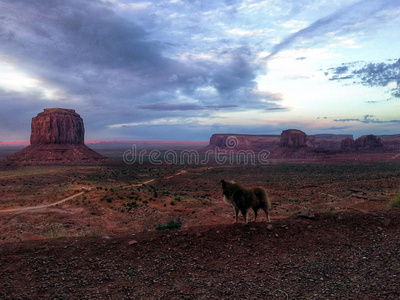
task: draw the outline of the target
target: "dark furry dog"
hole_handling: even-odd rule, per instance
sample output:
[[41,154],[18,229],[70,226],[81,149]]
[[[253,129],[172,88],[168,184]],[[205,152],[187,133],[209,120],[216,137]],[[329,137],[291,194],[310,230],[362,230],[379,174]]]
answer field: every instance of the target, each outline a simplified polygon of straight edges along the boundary
[[267,194],[265,189],[261,187],[255,187],[247,188],[242,186],[238,184],[233,181],[229,181],[221,180],[223,191],[223,198],[224,202],[230,204],[234,207],[235,213],[235,222],[238,223],[238,215],[240,210],[244,218],[245,223],[248,224],[248,211],[251,207],[255,214],[255,222],[257,218],[257,213],[259,209],[263,209],[266,215],[267,221],[270,222],[270,218],[269,213],[271,206],[271,202]]

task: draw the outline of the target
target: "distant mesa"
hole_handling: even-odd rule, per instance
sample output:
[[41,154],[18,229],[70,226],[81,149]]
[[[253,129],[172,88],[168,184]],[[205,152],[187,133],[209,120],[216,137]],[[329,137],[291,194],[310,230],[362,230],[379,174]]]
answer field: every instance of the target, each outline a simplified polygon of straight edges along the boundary
[[327,151],[354,150],[378,150],[376,151],[400,149],[400,135],[384,135],[380,136],[370,135],[366,135],[354,140],[353,135],[349,134],[322,134],[308,135],[304,132],[298,129],[290,129],[282,131],[281,135],[257,135],[235,134],[213,134],[208,146],[202,150],[212,150],[217,148],[221,149],[238,151],[243,150],[251,150],[257,152],[264,150],[278,150],[278,154],[292,153],[299,151],[306,153],[319,150]]
[[47,108],[36,116],[32,118],[31,129],[30,145],[22,150],[8,157],[7,160],[9,163],[26,165],[31,164],[64,164],[95,163],[106,159],[105,158],[84,144],[84,136],[85,132],[84,128],[83,119],[73,109],[53,108]]
[[252,149],[256,151],[258,150],[260,151],[264,149],[271,149],[276,148],[279,144],[280,136],[276,135],[257,135],[235,134],[213,134],[210,139],[209,145],[207,146],[205,150],[217,148],[226,148],[239,150]]

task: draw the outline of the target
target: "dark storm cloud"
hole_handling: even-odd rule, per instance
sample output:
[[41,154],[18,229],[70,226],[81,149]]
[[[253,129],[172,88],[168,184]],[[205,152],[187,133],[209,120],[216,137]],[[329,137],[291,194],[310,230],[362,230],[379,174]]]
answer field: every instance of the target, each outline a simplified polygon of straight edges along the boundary
[[319,38],[328,33],[345,34],[361,30],[361,28],[353,25],[366,20],[375,22],[374,26],[378,26],[386,22],[390,21],[390,17],[379,14],[383,11],[400,7],[400,2],[391,0],[363,0],[341,8],[329,15],[319,19],[311,24],[307,27],[298,31],[287,37],[280,43],[274,46],[270,54],[265,58],[268,60],[283,50],[284,50],[295,44],[305,40]]
[[[15,112],[15,117],[4,115],[8,127],[12,122],[30,123],[30,119],[46,107],[58,106],[76,109],[85,119],[85,126],[92,131],[100,131],[108,125],[161,118],[176,117],[180,111],[184,111],[194,117],[212,110],[232,110],[259,107],[265,109],[268,105],[265,100],[280,101],[273,95],[260,97],[254,94],[256,84],[255,79],[261,68],[255,61],[257,50],[253,47],[229,45],[229,41],[219,41],[223,47],[212,52],[214,59],[192,60],[186,61],[166,56],[182,41],[171,39],[173,32],[165,31],[166,24],[160,21],[164,28],[156,34],[142,25],[133,18],[127,19],[116,13],[114,4],[98,0],[45,0],[35,1],[13,0],[0,0],[0,54],[4,60],[9,62],[30,76],[43,82],[44,87],[49,86],[62,92],[67,95],[62,102],[44,100],[43,95],[25,95],[29,101],[17,102],[7,101],[7,111]],[[234,10],[224,8],[241,1],[226,0],[225,2],[205,1],[192,1],[190,13],[197,11],[208,12],[217,7],[226,14],[235,14]],[[183,22],[178,25],[187,30],[185,34],[189,37],[202,29],[193,22],[188,30]],[[217,92],[211,95],[201,91],[210,88]],[[163,3],[151,3],[161,10]],[[176,100],[180,97],[189,98],[188,102]],[[29,111],[29,117],[21,115],[21,111]],[[28,134],[30,127],[24,125]],[[198,106],[189,103],[198,101]]]
[[[121,78],[122,84],[130,84],[132,88],[126,87],[131,94],[134,90],[138,93],[146,91],[155,85],[166,84],[165,75],[169,73],[176,72],[179,67],[173,66],[173,62],[162,56],[162,45],[156,42],[148,40],[146,32],[140,27],[117,16],[103,4],[97,1],[59,0],[24,1],[2,1],[0,13],[1,26],[0,39],[0,51],[17,59],[20,65],[25,69],[39,75],[47,81],[57,84],[77,95],[84,94],[100,93],[109,88],[116,90],[121,87],[118,83]],[[153,78],[153,82],[148,81],[149,77]]]
[[[0,13],[0,51],[18,60],[20,66],[50,83],[55,84],[75,96],[99,97],[95,101],[100,102],[102,97],[128,100],[155,90],[197,87],[203,83],[210,82],[222,93],[231,93],[242,86],[249,87],[255,77],[254,71],[246,61],[241,49],[232,49],[232,59],[225,64],[211,64],[211,62],[184,64],[176,60],[166,58],[163,54],[166,45],[150,39],[149,34],[141,27],[118,16],[106,5],[98,1],[59,0],[29,1],[2,1]],[[201,82],[192,81],[193,78],[200,78]],[[175,77],[179,80],[170,80]]]
[[396,98],[400,98],[400,59],[398,60],[392,60],[387,62],[377,63],[373,63],[359,62],[344,64],[336,68],[330,68],[325,74],[329,76],[329,80],[335,80],[339,81],[343,80],[352,79],[352,83],[356,84],[360,84],[371,87],[379,86],[386,87],[390,83],[395,82],[398,88],[392,88],[391,91],[392,96]]

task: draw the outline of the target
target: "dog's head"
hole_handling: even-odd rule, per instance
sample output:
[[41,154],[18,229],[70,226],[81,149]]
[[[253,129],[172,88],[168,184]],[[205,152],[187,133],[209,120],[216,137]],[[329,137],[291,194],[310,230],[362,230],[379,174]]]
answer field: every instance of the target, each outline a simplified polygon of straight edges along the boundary
[[235,183],[234,181],[227,181],[223,179],[219,182],[222,184],[223,194],[229,196],[233,193],[232,188]]
[[226,181],[223,179],[221,179],[220,184],[222,184],[222,185],[223,190],[226,186]]

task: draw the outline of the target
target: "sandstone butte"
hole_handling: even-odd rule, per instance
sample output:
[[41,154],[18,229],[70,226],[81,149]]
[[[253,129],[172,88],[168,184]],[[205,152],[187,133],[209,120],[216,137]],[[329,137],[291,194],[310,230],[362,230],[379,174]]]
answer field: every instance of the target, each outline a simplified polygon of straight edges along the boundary
[[53,108],[49,108],[32,118],[30,144],[29,146],[7,158],[8,163],[21,165],[38,164],[67,164],[94,163],[105,160],[105,158],[84,144],[84,135],[85,133],[83,119],[73,109]]
[[307,147],[306,140],[306,135],[303,131],[295,129],[289,129],[282,132],[279,146],[282,147]]

